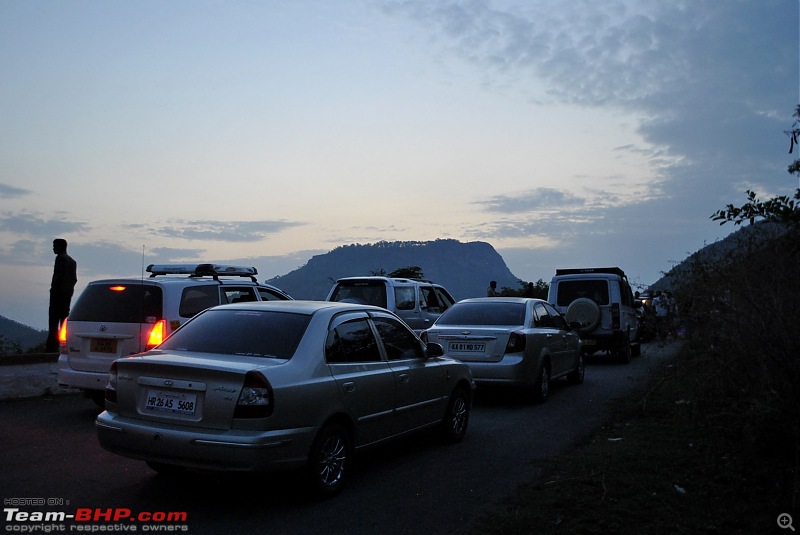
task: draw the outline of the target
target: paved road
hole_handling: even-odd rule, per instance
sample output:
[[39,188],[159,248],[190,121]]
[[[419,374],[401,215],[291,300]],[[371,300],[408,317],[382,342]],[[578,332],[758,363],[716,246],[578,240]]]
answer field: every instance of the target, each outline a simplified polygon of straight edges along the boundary
[[[423,433],[394,444],[372,450],[357,457],[352,477],[343,493],[333,499],[317,502],[306,499],[292,475],[225,476],[193,475],[176,481],[153,474],[143,463],[111,455],[100,448],[94,434],[93,422],[98,411],[90,401],[74,395],[0,402],[0,492],[5,508],[17,508],[21,513],[58,512],[72,514],[85,508],[137,513],[186,512],[186,520],[171,524],[194,534],[217,533],[253,533],[398,534],[441,533],[468,528],[478,515],[537,474],[537,461],[549,459],[591,435],[609,416],[608,401],[627,396],[664,370],[677,350],[677,344],[661,348],[652,345],[643,347],[643,356],[626,365],[592,361],[587,368],[586,381],[582,386],[555,385],[550,400],[542,405],[524,404],[509,398],[502,399],[479,392],[467,436],[461,444],[443,445],[433,433]],[[106,525],[130,532],[136,526],[138,533],[157,525],[123,520],[109,522],[101,517],[99,522],[84,522],[82,527]],[[42,523],[3,512],[2,529]],[[69,533],[73,520],[45,524],[63,525]]]

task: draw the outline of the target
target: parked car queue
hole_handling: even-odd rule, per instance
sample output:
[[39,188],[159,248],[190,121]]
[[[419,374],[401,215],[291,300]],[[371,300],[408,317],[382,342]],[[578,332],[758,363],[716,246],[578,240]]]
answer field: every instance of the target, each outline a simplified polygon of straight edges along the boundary
[[[377,277],[345,281],[346,290],[368,289],[379,296],[381,307],[348,297],[336,303],[337,285],[326,302],[296,301],[276,288],[258,285],[249,269],[204,264],[193,269],[203,271],[179,279],[165,275],[186,275],[187,267],[149,266],[153,279],[192,281],[174,286],[142,284],[136,291],[142,302],[134,319],[120,323],[136,324],[131,333],[120,334],[110,319],[78,320],[71,315],[62,334],[59,378],[69,379],[71,363],[102,354],[94,363],[92,392],[97,392],[97,374],[104,375],[103,403],[106,409],[95,421],[101,446],[114,453],[147,462],[155,471],[174,474],[186,469],[238,471],[301,469],[312,491],[325,496],[338,492],[347,480],[354,451],[436,426],[444,440],[457,443],[465,436],[476,384],[516,388],[538,402],[547,400],[551,381],[564,377],[572,384],[582,384],[586,367],[580,337],[551,304],[534,298],[480,298],[455,302],[444,288],[414,280],[414,284]],[[437,309],[435,319],[429,318],[416,333],[400,315],[386,308],[391,301],[398,310]],[[127,291],[129,283],[117,280],[88,285],[85,295],[115,299]],[[203,285],[218,291],[199,290],[210,307],[192,311],[187,304]],[[119,354],[126,340],[145,341],[145,346]],[[162,288],[161,312],[156,312],[152,304],[155,286]],[[251,277],[249,282],[228,283],[222,276]],[[151,337],[152,324],[163,323],[160,336]],[[122,299],[114,307],[131,310],[136,307]],[[188,320],[169,320],[167,309]],[[86,308],[83,294],[74,308]],[[436,307],[424,307],[425,300],[436,300]],[[211,286],[198,282],[210,278]]]

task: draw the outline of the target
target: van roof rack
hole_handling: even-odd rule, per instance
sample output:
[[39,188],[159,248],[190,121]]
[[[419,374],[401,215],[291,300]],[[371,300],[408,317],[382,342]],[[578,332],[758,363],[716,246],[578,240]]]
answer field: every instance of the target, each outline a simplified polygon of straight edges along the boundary
[[219,276],[230,276],[249,277],[253,282],[257,282],[256,276],[258,273],[255,267],[216,264],[207,263],[195,264],[151,264],[147,266],[146,271],[150,273],[151,278],[161,275],[187,275],[194,277],[212,276],[217,281]]
[[604,267],[600,268],[580,268],[560,269],[556,269],[556,275],[588,274],[596,273],[601,274],[612,274],[627,278],[623,270],[618,267]]

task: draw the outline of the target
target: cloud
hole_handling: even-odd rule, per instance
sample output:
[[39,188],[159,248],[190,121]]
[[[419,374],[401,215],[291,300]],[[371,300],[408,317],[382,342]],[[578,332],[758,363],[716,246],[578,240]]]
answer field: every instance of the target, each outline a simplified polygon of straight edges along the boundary
[[0,198],[16,198],[26,196],[32,193],[30,190],[14,187],[0,182]]
[[492,197],[485,201],[477,201],[473,204],[482,205],[486,211],[498,213],[517,213],[560,208],[570,206],[583,206],[586,200],[570,193],[551,188],[537,188],[523,192],[518,195],[500,195]]
[[559,105],[575,110],[597,108],[620,117],[620,123],[630,124],[642,141],[615,148],[615,154],[637,153],[648,157],[649,168],[642,173],[651,178],[604,193],[583,190],[573,201],[585,197],[585,204],[572,203],[553,211],[544,210],[543,193],[520,196],[504,192],[482,204],[487,211],[508,216],[464,231],[482,239],[550,246],[548,254],[584,258],[584,263],[614,262],[620,251],[637,251],[633,272],[646,273],[648,263],[655,266],[680,257],[727,233],[710,222],[709,215],[728,204],[742,199],[745,188],[772,194],[791,192],[798,182],[785,171],[789,162],[787,130],[797,103],[797,1],[771,0],[664,2],[659,0],[554,2],[539,0],[517,3],[482,0],[439,2],[410,0],[386,3],[385,13],[412,21],[425,31],[427,40],[441,62],[462,61],[479,70],[487,87],[519,91],[533,107]]
[[155,234],[179,239],[236,242],[255,242],[287,229],[304,225],[304,223],[283,220],[243,221],[194,220],[175,220],[162,227],[150,227],[149,231]]
[[51,217],[29,212],[3,212],[0,216],[0,231],[7,231],[15,234],[52,239],[56,237],[77,233],[82,233],[87,231],[91,228],[86,222],[69,221],[62,216]]

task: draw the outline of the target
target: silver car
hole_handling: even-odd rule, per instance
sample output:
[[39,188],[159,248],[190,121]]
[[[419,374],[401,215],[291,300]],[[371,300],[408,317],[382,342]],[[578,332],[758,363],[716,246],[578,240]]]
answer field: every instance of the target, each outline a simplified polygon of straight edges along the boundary
[[101,447],[117,454],[146,461],[155,471],[174,471],[179,467],[231,471],[264,471],[304,467],[311,487],[320,494],[335,494],[345,483],[354,451],[425,428],[438,427],[445,439],[454,443],[464,437],[468,423],[474,386],[468,366],[443,356],[441,345],[424,343],[394,314],[374,306],[312,301],[275,301],[222,305],[204,311],[182,326],[158,347],[140,355],[119,359],[112,366],[106,391],[106,410],[97,417],[96,426]]
[[431,328],[421,334],[424,341],[443,345],[446,355],[467,363],[477,384],[505,384],[523,387],[538,401],[545,401],[549,394],[550,382],[563,376],[575,385],[584,381],[585,366],[580,339],[553,306],[543,300],[530,298],[496,297],[468,299],[460,301],[444,312]]

